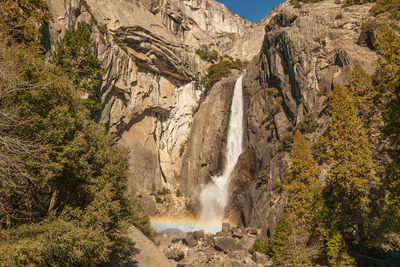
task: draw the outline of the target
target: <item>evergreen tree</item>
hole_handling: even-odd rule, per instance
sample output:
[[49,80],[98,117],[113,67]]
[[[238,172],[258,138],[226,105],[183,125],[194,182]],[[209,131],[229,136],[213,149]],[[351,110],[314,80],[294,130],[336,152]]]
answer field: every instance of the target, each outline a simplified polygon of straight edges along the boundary
[[349,91],[352,95],[354,100],[354,104],[357,110],[357,114],[361,119],[364,128],[369,130],[368,132],[372,131],[372,129],[377,129],[378,117],[378,109],[374,103],[376,96],[376,92],[373,85],[372,81],[372,77],[360,66],[356,65],[353,70],[347,87]]
[[318,218],[321,208],[321,200],[320,195],[321,186],[318,180],[319,171],[316,167],[316,163],[313,158],[309,147],[303,135],[298,130],[293,137],[293,144],[290,156],[291,163],[286,175],[287,183],[283,186],[287,202],[284,213],[277,226],[276,232],[272,238],[270,245],[270,254],[273,258],[275,264],[291,264],[296,265],[310,263],[319,255],[319,247],[317,238]]
[[400,238],[398,238],[400,231],[400,150],[400,39],[388,26],[381,26],[378,31],[378,37],[376,41],[377,52],[379,56],[378,65],[374,78],[374,83],[378,94],[380,107],[383,114],[383,133],[384,137],[388,142],[386,149],[391,159],[386,166],[386,176],[384,182],[386,190],[386,205],[382,222],[386,235],[389,235],[390,243],[395,250],[400,251]]
[[81,103],[78,91],[61,69],[51,64],[44,65],[43,57],[33,53],[24,45],[13,45],[9,47],[0,46],[0,208],[0,266],[44,265],[93,266],[109,262],[114,257],[119,257],[131,248],[125,234],[128,227],[132,224],[151,236],[151,230],[148,217],[144,215],[137,202],[129,199],[124,192],[127,176],[127,153],[115,146],[115,138],[107,135],[104,128],[89,119],[89,112]]
[[67,30],[63,39],[60,40],[57,44],[57,49],[54,56],[54,63],[62,68],[63,70],[70,78],[79,90],[89,95],[80,101],[90,110],[93,119],[100,110],[100,97],[98,92],[98,88],[100,84],[103,73],[101,60],[100,62],[93,51],[94,47],[94,43],[91,37],[91,31],[90,27],[87,23],[79,22],[76,29],[72,28]]
[[321,186],[318,180],[319,171],[316,167],[316,163],[313,157],[310,149],[303,135],[298,130],[294,136],[292,149],[290,155],[291,164],[286,174],[287,183],[284,186],[285,196],[287,199],[286,211],[296,217],[296,220],[307,228],[307,230],[311,230],[314,218],[315,218],[315,208],[316,202],[320,197],[319,195]]
[[48,7],[45,0],[22,0],[18,1],[12,0],[0,0],[0,40],[4,40],[7,44],[16,43],[26,43],[32,45],[38,42],[41,35],[38,29],[38,25],[48,23],[51,17]]
[[[351,247],[363,247],[367,245],[370,223],[369,217],[370,209],[370,189],[377,186],[378,180],[375,175],[372,162],[372,157],[368,141],[360,120],[357,116],[352,97],[348,92],[346,88],[341,86],[336,86],[332,94],[328,112],[331,118],[328,124],[328,128],[324,137],[326,146],[326,152],[330,169],[326,179],[327,183],[324,194],[327,215],[326,224],[330,233],[338,232]],[[336,236],[338,235],[330,234],[330,236]]]

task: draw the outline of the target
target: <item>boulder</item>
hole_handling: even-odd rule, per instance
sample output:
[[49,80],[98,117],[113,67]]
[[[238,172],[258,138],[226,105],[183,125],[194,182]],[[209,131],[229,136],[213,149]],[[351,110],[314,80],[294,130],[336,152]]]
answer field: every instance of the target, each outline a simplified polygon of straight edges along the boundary
[[217,236],[213,238],[213,244],[216,249],[223,251],[226,253],[228,253],[234,251],[242,250],[246,250],[239,242],[237,239],[230,237],[219,237]]
[[188,233],[182,240],[182,242],[183,244],[188,246],[190,247],[194,247],[198,245],[198,241],[195,239],[191,233]]
[[222,231],[224,234],[228,234],[229,236],[231,233],[231,229],[232,231],[231,225],[228,223],[223,223],[222,226]]
[[256,263],[259,264],[263,264],[263,266],[268,266],[272,265],[272,261],[271,258],[264,254],[259,252],[255,251],[252,256],[252,260]]
[[212,246],[213,242],[213,236],[207,236],[206,241],[207,246]]
[[129,239],[131,239],[134,244],[134,248],[136,252],[132,254],[130,260],[137,263],[135,266],[142,267],[160,267],[158,266],[172,267],[174,266],[161,251],[157,248],[153,242],[143,235],[143,233],[136,228],[132,226],[129,230],[128,235]]
[[252,247],[256,239],[256,237],[252,236],[245,235],[244,237],[243,235],[243,237],[239,239],[239,242],[244,248],[249,249]]
[[243,237],[243,233],[241,228],[232,228],[232,237],[241,238]]
[[208,258],[205,252],[196,250],[189,250],[187,255],[187,259],[194,262],[201,262],[205,263],[206,262]]
[[195,240],[203,240],[205,236],[204,232],[202,229],[201,231],[197,231],[193,232],[193,235],[192,235]]
[[179,249],[173,248],[175,249],[173,249],[166,254],[166,257],[169,259],[171,259],[175,261],[179,261],[183,259],[184,257],[185,256],[183,251]]

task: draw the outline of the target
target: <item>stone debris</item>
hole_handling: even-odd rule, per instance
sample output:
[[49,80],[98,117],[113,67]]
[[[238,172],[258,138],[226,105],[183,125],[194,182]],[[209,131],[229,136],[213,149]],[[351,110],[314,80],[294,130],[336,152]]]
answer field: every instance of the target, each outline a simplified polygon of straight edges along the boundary
[[253,245],[255,240],[262,238],[260,234],[254,235],[254,230],[232,227],[228,224],[224,224],[221,231],[215,234],[205,233],[202,231],[183,233],[178,232],[176,236],[169,236],[161,234],[156,238],[156,243],[160,250],[164,252],[167,258],[173,260],[177,266],[182,267],[220,266],[227,267],[235,266],[239,267],[244,266],[257,267],[272,266],[272,260],[266,255],[256,252],[252,255],[248,251]]

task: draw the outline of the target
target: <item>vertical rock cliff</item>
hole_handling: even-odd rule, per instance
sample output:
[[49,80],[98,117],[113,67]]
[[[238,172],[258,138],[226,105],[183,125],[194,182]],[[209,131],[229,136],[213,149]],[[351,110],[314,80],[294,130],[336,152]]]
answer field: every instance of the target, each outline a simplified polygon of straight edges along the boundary
[[305,4],[299,9],[285,2],[268,17],[261,51],[248,66],[244,81],[246,122],[246,145],[249,150],[254,151],[256,160],[256,172],[265,171],[268,181],[257,178],[247,183],[248,189],[238,210],[243,224],[261,228],[265,236],[271,233],[274,229],[284,204],[280,196],[279,187],[285,180],[285,171],[289,164],[289,149],[285,144],[289,131],[304,122],[305,118],[313,118],[315,127],[305,134],[310,144],[314,143],[325,127],[325,111],[327,97],[335,84],[346,84],[354,66],[360,65],[369,72],[373,72],[376,59],[376,54],[368,48],[357,44],[361,26],[369,17],[370,4],[350,6],[343,8],[334,1],[327,0],[313,4]]
[[[373,71],[377,56],[368,48],[357,44],[361,24],[368,19],[370,4],[356,5],[343,8],[333,0],[326,0],[313,4],[305,4],[300,8],[295,8],[286,1],[260,22],[253,24],[226,9],[224,5],[214,0],[47,0],[54,17],[50,27],[52,50],[68,28],[73,27],[81,20],[91,24],[96,52],[106,70],[99,91],[102,96],[102,113],[98,119],[110,132],[120,136],[119,144],[129,149],[130,176],[128,190],[137,193],[150,191],[153,184],[158,188],[165,187],[175,190],[180,188],[186,196],[195,199],[201,185],[209,182],[212,175],[217,175],[223,170],[226,136],[234,82],[239,74],[235,73],[219,82],[206,94],[203,84],[209,63],[200,59],[195,53],[197,49],[215,50],[221,55],[225,53],[250,62],[245,72],[243,83],[245,109],[245,149],[235,169],[231,186],[232,196],[227,212],[229,218],[247,226],[262,228],[264,236],[270,234],[274,229],[284,204],[277,186],[285,180],[284,173],[289,164],[289,151],[285,144],[288,131],[302,123],[305,118],[314,117],[316,127],[305,136],[312,145],[326,126],[324,116],[327,97],[335,84],[346,84],[353,66],[360,65],[369,72]],[[266,178],[262,179],[256,175],[263,170]]]
[[[233,41],[241,37],[251,23],[231,12],[222,4],[212,0],[185,1],[147,0],[107,0],[103,1],[87,0],[47,0],[54,17],[50,29],[53,51],[58,39],[62,37],[67,29],[76,26],[78,22],[83,21],[90,24],[92,29],[92,37],[95,41],[95,50],[106,71],[99,89],[102,99],[102,112],[98,122],[106,126],[109,132],[117,134],[120,138],[119,144],[129,149],[130,176],[128,190],[133,192],[150,191],[154,183],[156,188],[166,187],[172,189],[179,189],[183,153],[186,148],[194,116],[204,98],[203,78],[210,63],[202,60],[195,53],[196,49],[215,50],[221,55],[232,46]],[[184,180],[185,185],[197,186],[199,184]],[[214,93],[207,98],[214,98]],[[190,188],[187,192],[191,192],[194,188]]]

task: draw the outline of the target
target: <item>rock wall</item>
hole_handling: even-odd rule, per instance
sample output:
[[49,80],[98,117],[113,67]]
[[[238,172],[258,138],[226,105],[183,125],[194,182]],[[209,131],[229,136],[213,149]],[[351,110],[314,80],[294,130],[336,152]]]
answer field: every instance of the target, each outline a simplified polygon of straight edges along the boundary
[[238,15],[230,11],[221,3],[214,0],[140,0],[143,4],[151,10],[154,14],[158,14],[162,17],[164,21],[168,21],[167,24],[173,24],[186,18],[192,23],[211,36],[217,44],[216,49],[227,49],[232,41],[240,37],[251,27],[251,23]]
[[229,121],[230,109],[232,101],[233,93],[237,75],[222,80],[213,87],[198,111],[195,116],[188,141],[188,146],[184,157],[182,169],[180,176],[181,180],[181,186],[185,194],[191,196],[196,199],[201,189],[201,185],[206,184],[211,181],[211,176],[220,175],[225,164],[225,155],[227,132]]
[[[271,234],[283,209],[283,204],[280,192],[276,190],[276,185],[284,181],[284,173],[289,164],[289,152],[280,145],[289,128],[298,125],[307,113],[316,113],[318,128],[305,136],[312,144],[324,129],[324,113],[327,97],[335,84],[345,84],[354,66],[358,64],[372,73],[377,56],[368,48],[357,45],[361,24],[368,19],[370,4],[356,5],[343,8],[333,0],[325,0],[316,4],[306,4],[297,9],[288,3],[284,3],[261,21],[253,25],[229,11],[220,3],[213,0],[86,0],[47,0],[54,15],[54,21],[49,25],[54,50],[56,40],[63,36],[66,29],[73,27],[81,20],[92,24],[92,37],[95,41],[95,50],[107,71],[99,89],[102,96],[102,111],[99,121],[120,137],[119,144],[129,149],[130,176],[128,190],[132,192],[150,191],[154,183],[156,188],[166,187],[174,190],[180,188],[186,196],[195,199],[202,185],[209,182],[211,176],[219,174],[223,170],[226,136],[233,88],[237,73],[215,85],[206,97],[202,84],[209,63],[201,60],[195,53],[198,48],[213,50],[251,61],[245,72],[243,87],[245,102],[245,151],[235,169],[231,189],[233,193],[226,216],[242,225],[263,229],[263,236]],[[264,169],[269,175],[269,181],[259,181],[256,173]]]
[[[244,81],[244,90],[246,121],[246,136],[245,141],[247,149],[254,151],[256,159],[256,173],[264,169],[269,175],[269,181],[247,182],[248,190],[243,202],[241,216],[242,223],[248,226],[262,228],[264,237],[272,233],[283,209],[283,203],[277,186],[285,180],[284,174],[289,164],[289,151],[281,146],[284,135],[290,128],[299,124],[307,113],[313,112],[319,125],[315,131],[305,136],[312,145],[324,129],[324,115],[327,97],[335,84],[346,84],[354,66],[360,65],[369,72],[373,71],[377,56],[368,48],[357,45],[361,24],[368,19],[370,4],[360,5],[343,8],[332,0],[327,0],[314,4],[305,4],[299,9],[294,8],[288,3],[284,3],[269,16],[261,51],[248,66]],[[337,14],[342,14],[342,19],[336,19]],[[277,88],[276,92],[267,88]]]
[[[64,35],[65,31],[81,21],[89,23],[92,27],[92,37],[95,42],[95,50],[106,71],[99,91],[102,97],[102,111],[99,120],[111,133],[117,134],[120,138],[119,144],[129,149],[129,164],[130,178],[128,184],[128,191],[138,193],[142,191],[150,191],[153,185],[157,188],[166,187],[174,190],[179,188],[182,159],[190,132],[194,114],[204,98],[204,90],[202,80],[210,63],[201,60],[195,52],[198,48],[222,51],[221,36],[230,36],[229,42],[222,42],[226,45],[242,35],[251,23],[228,11],[224,5],[213,0],[198,1],[154,0],[106,0],[102,1],[90,0],[47,0],[54,17],[50,30],[53,50],[55,49],[56,41]],[[186,192],[193,192],[198,183],[185,180]]]

